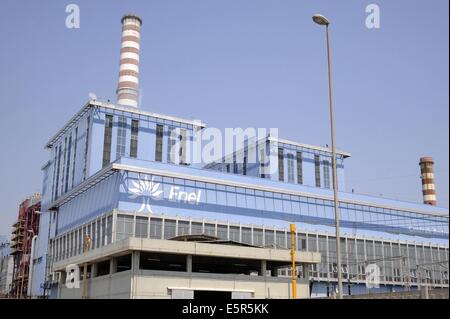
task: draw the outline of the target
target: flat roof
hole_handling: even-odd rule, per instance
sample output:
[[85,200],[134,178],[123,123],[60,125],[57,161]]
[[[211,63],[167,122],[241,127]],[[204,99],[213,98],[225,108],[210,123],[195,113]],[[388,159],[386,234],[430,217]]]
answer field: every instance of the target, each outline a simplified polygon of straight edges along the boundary
[[[332,153],[332,149],[328,147],[324,147],[315,145],[301,143],[290,140],[272,137],[270,135],[268,138],[269,140],[291,145],[299,147],[306,148],[329,153]],[[345,158],[350,157],[351,153],[337,149],[336,152],[338,155],[342,155]]]
[[174,121],[190,125],[196,125],[203,128],[207,125],[199,120],[190,120],[172,116],[164,115],[148,111],[143,110],[138,108],[125,106],[108,102],[104,102],[97,100],[90,100],[58,131],[46,144],[45,147],[47,148],[51,148],[55,140],[56,140],[65,133],[65,131],[71,127],[81,116],[83,116],[90,107],[102,107],[110,109],[128,112],[140,115],[148,116],[157,118],[165,120]]
[[[313,150],[332,154],[332,149],[330,148],[314,145],[297,142],[290,140],[273,137],[269,135],[254,141],[249,142],[249,145],[254,145],[259,142],[268,140],[280,143],[288,144],[294,146]],[[244,148],[243,147],[233,152],[225,155],[219,160],[230,158],[235,154],[240,154],[244,152]],[[337,149],[336,154],[344,157],[345,158],[351,157],[351,153]],[[204,168],[208,168],[214,165],[221,164],[221,162],[217,161],[212,162],[208,163],[203,166]]]

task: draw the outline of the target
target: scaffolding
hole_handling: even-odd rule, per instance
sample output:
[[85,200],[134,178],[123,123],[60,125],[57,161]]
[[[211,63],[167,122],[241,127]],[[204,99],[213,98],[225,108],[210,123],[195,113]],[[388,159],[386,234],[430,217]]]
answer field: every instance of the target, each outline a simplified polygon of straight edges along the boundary
[[10,293],[10,298],[28,298],[27,294],[29,279],[31,245],[33,237],[38,234],[39,228],[39,213],[41,206],[41,196],[37,193],[23,200],[19,206],[18,220],[13,225],[13,229],[11,239],[11,254],[14,258],[13,277]]

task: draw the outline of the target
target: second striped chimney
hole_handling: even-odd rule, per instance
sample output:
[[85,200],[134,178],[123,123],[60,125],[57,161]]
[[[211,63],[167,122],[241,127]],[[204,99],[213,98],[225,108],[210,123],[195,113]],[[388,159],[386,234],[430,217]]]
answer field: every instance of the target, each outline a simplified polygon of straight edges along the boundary
[[436,205],[436,194],[434,178],[434,172],[433,168],[434,164],[432,157],[422,157],[419,164],[421,171],[422,186],[423,200],[424,204]]
[[123,105],[135,107],[138,107],[139,87],[139,75],[140,31],[142,23],[142,19],[134,14],[127,14],[122,17],[122,32],[120,58],[119,81],[117,91],[117,103]]

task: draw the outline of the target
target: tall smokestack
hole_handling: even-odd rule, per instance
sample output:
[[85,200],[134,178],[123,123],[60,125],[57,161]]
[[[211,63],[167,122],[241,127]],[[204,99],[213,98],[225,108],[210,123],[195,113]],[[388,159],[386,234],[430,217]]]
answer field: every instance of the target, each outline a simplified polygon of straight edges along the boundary
[[436,195],[434,177],[433,167],[434,163],[432,157],[421,157],[419,163],[421,171],[422,186],[423,200],[424,204],[436,205]]
[[134,14],[126,14],[121,18],[122,26],[122,30],[120,62],[119,81],[117,91],[117,103],[123,105],[138,107],[139,85],[139,63],[140,41],[140,30],[142,23],[142,19]]

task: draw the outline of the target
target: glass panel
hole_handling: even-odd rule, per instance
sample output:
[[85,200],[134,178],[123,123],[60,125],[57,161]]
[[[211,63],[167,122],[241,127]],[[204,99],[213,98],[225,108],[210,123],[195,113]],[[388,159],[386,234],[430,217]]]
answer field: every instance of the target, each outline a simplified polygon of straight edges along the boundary
[[146,238],[147,238],[148,220],[148,218],[146,217],[137,216],[136,218],[136,222],[135,237]]
[[150,238],[161,239],[162,233],[162,219],[156,218],[151,218],[150,221]]

